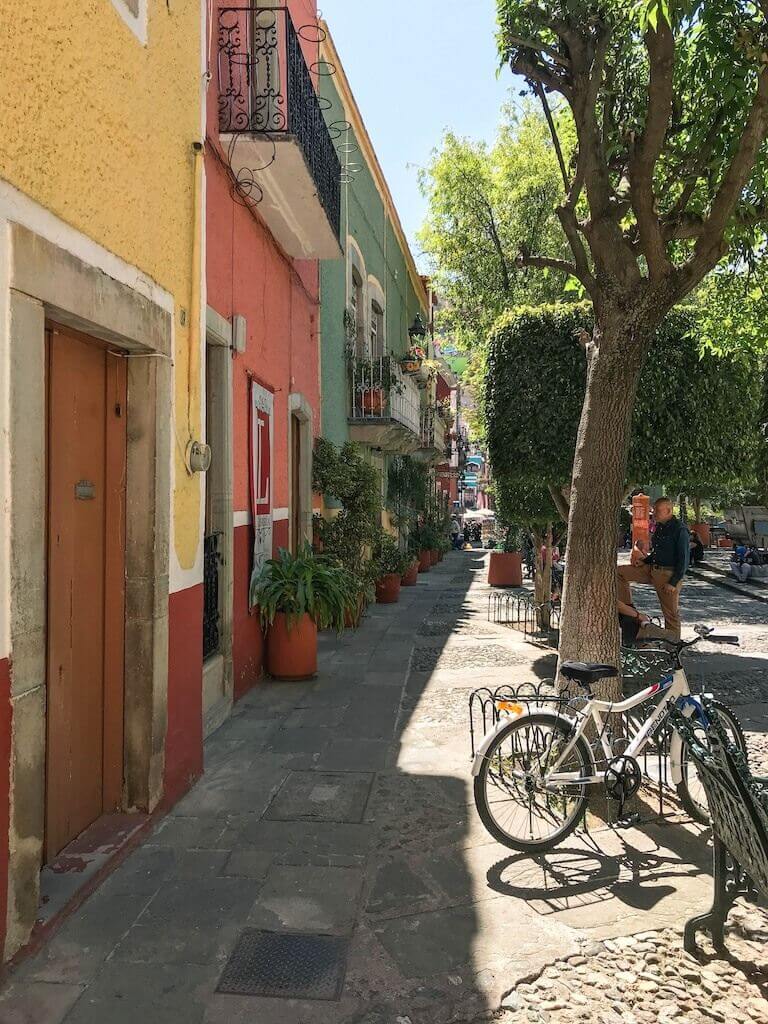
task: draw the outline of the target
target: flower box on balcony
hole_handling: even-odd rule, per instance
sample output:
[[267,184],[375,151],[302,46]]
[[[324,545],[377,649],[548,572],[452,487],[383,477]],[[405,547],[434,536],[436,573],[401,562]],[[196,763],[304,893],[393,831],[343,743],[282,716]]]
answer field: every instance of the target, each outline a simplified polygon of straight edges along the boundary
[[400,361],[400,366],[404,373],[411,375],[417,374],[421,368],[423,359],[406,357]]

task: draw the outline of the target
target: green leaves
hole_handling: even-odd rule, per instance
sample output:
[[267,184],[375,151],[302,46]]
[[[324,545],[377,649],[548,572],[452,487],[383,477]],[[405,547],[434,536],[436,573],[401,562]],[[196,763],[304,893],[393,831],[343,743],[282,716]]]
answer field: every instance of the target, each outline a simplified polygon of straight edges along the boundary
[[411,556],[403,551],[393,537],[385,531],[381,529],[374,551],[374,561],[376,568],[376,575],[379,579],[388,574],[394,574],[401,576],[406,572],[411,563]]
[[562,274],[520,269],[514,263],[522,251],[558,257],[565,254],[566,242],[554,209],[562,194],[562,183],[555,153],[543,118],[529,109],[518,115],[510,105],[503,110],[498,138],[492,146],[447,133],[419,182],[429,202],[429,213],[418,238],[431,261],[438,291],[445,300],[441,326],[450,329],[458,346],[471,348],[483,342],[496,318],[511,305],[525,301],[550,301],[561,293]]
[[[755,477],[755,462],[760,446],[759,422],[764,362],[759,356],[719,356],[703,349],[694,311],[679,311],[668,315],[655,337],[641,377],[632,427],[627,482],[667,484],[672,490],[698,495],[739,489]],[[586,358],[578,339],[581,332],[592,333],[592,315],[589,305],[571,307],[518,308],[499,321],[490,346],[486,382],[486,408],[489,450],[494,472],[507,489],[506,500],[518,506],[517,521],[552,518],[552,504],[546,490],[548,485],[558,488],[570,482],[576,437],[585,390]]]
[[334,628],[340,631],[344,628],[346,611],[355,607],[358,593],[349,572],[323,555],[315,555],[308,544],[295,555],[281,548],[277,558],[268,561],[260,574],[252,579],[250,589],[251,606],[258,606],[263,627],[269,627],[278,613],[286,613],[290,626],[306,615],[310,615],[319,628]]

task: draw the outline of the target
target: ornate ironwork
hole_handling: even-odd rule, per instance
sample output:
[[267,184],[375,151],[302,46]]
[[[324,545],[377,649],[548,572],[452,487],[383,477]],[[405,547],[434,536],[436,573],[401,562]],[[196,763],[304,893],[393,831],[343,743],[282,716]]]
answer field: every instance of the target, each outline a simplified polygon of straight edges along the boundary
[[714,897],[712,907],[707,913],[690,918],[685,927],[684,946],[689,953],[695,952],[697,931],[709,930],[717,950],[724,948],[724,928],[729,910],[740,895],[754,900],[759,892],[768,897],[768,778],[753,777],[743,754],[730,741],[709,701],[704,697],[703,706],[709,721],[706,730],[674,709],[670,710],[670,719],[685,740],[707,797],[713,832]]
[[[236,136],[247,134],[266,136],[274,143],[276,135],[291,134],[298,140],[317,188],[317,194],[333,229],[338,237],[340,228],[342,168],[333,140],[345,130],[337,125],[332,132],[326,124],[321,103],[314,86],[313,75],[304,56],[300,40],[315,42],[306,33],[311,30],[322,31],[318,26],[295,27],[287,7],[227,7],[219,10],[218,28],[219,126],[220,133]],[[262,193],[255,176],[276,160],[276,149],[265,166],[248,169],[243,180],[235,184],[241,198],[260,200]],[[334,70],[315,62],[312,66],[316,75],[332,74]]]
[[204,537],[204,570],[203,655],[204,659],[217,652],[219,648],[220,640],[219,624],[220,618],[219,589],[219,566],[221,562],[221,557],[219,551],[219,544],[220,532]]

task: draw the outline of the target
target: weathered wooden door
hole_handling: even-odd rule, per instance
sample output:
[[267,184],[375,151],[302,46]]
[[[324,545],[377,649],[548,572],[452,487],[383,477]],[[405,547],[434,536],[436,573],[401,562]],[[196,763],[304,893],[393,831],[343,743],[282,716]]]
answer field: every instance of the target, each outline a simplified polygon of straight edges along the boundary
[[123,776],[124,613],[126,426],[126,362],[92,339],[53,325],[47,331],[48,383],[48,544],[46,856],[48,860],[103,813],[120,807]]

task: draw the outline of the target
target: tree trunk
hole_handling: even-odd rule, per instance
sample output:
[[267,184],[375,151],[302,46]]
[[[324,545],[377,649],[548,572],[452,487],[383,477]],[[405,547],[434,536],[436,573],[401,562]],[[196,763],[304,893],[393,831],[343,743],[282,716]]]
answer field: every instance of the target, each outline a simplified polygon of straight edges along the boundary
[[688,517],[687,497],[683,494],[679,494],[679,513],[681,522],[687,525]]
[[692,501],[694,509],[695,523],[701,523],[701,511],[702,501],[700,497],[693,497]]
[[[599,316],[591,343],[587,348],[588,365],[586,394],[577,437],[572,483],[560,643],[560,660],[592,661],[619,666],[620,647],[616,604],[617,518],[624,489],[631,419],[640,371],[651,335],[650,330],[641,334],[631,310],[625,310],[621,316]],[[596,689],[602,696],[619,697],[622,691],[619,677],[602,682]],[[559,679],[559,685],[565,689],[565,680]]]
[[537,609],[537,622],[540,629],[545,630],[550,628],[551,618],[552,564],[552,524],[550,523],[542,534],[534,530],[534,536],[536,547],[534,592]]

